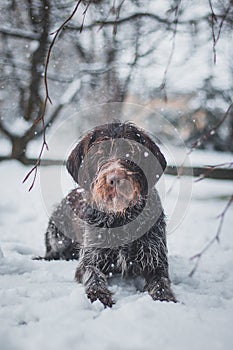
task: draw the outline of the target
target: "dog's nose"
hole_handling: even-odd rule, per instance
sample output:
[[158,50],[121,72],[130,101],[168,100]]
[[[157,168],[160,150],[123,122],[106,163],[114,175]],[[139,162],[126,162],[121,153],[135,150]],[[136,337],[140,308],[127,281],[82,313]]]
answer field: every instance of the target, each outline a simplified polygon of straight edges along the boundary
[[107,184],[111,186],[111,187],[115,187],[120,185],[121,177],[122,176],[120,176],[116,173],[110,173],[109,175],[108,173],[106,180]]

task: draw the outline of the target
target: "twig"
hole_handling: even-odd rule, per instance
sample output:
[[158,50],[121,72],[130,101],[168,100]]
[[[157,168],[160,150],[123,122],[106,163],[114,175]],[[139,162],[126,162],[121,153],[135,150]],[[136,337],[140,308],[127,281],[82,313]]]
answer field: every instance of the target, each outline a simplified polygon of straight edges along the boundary
[[196,254],[189,259],[194,260],[196,260],[196,262],[193,268],[189,274],[189,277],[192,277],[196,271],[201,259],[208,249],[212,246],[215,241],[219,243],[220,239],[220,235],[221,233],[224,220],[226,214],[233,201],[233,196],[232,194],[224,209],[217,218],[220,218],[219,224],[215,235],[200,252]]
[[170,193],[172,190],[177,180],[182,176],[185,162],[186,160],[189,156],[197,147],[201,145],[208,139],[215,134],[216,130],[222,125],[229,115],[233,106],[233,103],[231,103],[227,110],[220,121],[213,127],[196,140],[191,146],[184,159],[180,166],[178,167],[177,172],[177,176],[175,180],[174,180],[167,193]]
[[110,14],[112,14],[110,13],[116,14],[116,18],[115,18],[114,22],[111,22],[111,25],[113,25],[113,35],[115,36],[117,33],[117,27],[119,20],[120,16],[120,12],[123,5],[125,1],[126,0],[122,0],[122,1],[116,8],[116,0],[113,0],[113,3],[110,9],[107,14],[107,15],[103,21],[100,25],[99,29],[97,30],[101,30],[106,24]]
[[[87,4],[85,10],[83,12],[83,17],[80,29],[80,33],[81,33],[83,28],[85,19],[86,17],[87,11],[89,7],[93,1],[94,0],[90,0]],[[77,9],[79,5],[82,0],[78,0],[80,1],[78,2],[76,10],[77,10]],[[71,19],[73,16],[70,18]]]
[[[187,152],[187,153],[181,164],[177,169],[177,175],[175,179],[173,181],[170,187],[167,192],[167,195],[170,194],[174,187],[177,181],[178,180],[180,179],[183,174],[183,173],[185,166],[186,159],[189,157],[189,152]],[[192,170],[190,170],[190,176],[193,176]]]
[[211,29],[212,33],[213,47],[214,63],[216,63],[216,40],[214,27],[216,22],[217,22],[217,18],[214,12],[211,0],[207,0],[209,1],[209,4],[211,12]]
[[215,33],[215,24],[217,24],[217,17],[214,12],[212,2],[211,0],[208,0],[211,12],[211,26],[212,34],[213,46],[214,64],[216,64],[216,58],[217,60],[216,51],[216,46],[221,34],[222,28],[225,20],[232,5],[232,1],[229,1],[229,4],[222,18],[218,28],[218,32],[216,36]]
[[222,125],[227,118],[230,113],[231,110],[233,106],[233,103],[231,103],[227,110],[220,121],[213,127],[206,132],[193,143],[190,148],[189,153],[190,155],[194,149],[198,146],[199,146],[210,137],[215,134],[216,130]]
[[121,2],[116,9],[116,15],[115,22],[113,28],[113,35],[116,35],[117,33],[117,24],[120,16],[120,12],[123,5],[125,1],[126,0],[122,0]]
[[225,12],[219,25],[218,33],[216,38],[215,47],[220,37],[223,25],[225,20],[232,5],[232,0],[231,2],[230,0],[229,5]]
[[[50,34],[55,34],[49,46],[48,51],[46,58],[45,65],[44,76],[45,96],[43,104],[42,111],[41,115],[36,119],[34,123],[35,125],[41,121],[42,123],[43,136],[43,140],[39,154],[38,158],[34,166],[28,173],[24,179],[23,182],[24,183],[28,180],[31,175],[34,174],[32,182],[29,191],[33,188],[37,175],[38,170],[44,150],[47,149],[48,151],[48,145],[46,141],[45,115],[45,112],[49,101],[52,105],[52,101],[49,94],[48,81],[47,75],[48,73],[48,68],[50,60],[51,53],[56,40],[58,36],[65,26],[73,17],[77,11],[78,8],[82,0],[78,0],[78,1],[73,11],[69,17],[65,20],[55,32],[54,32]],[[87,8],[89,5],[88,3]]]
[[23,181],[24,184],[30,176],[34,173],[33,179],[31,184],[29,188],[29,193],[34,186],[38,171],[38,167],[40,164],[43,152],[44,152],[44,148],[48,150],[48,145],[46,141],[45,126],[45,122],[44,118],[46,105],[47,102],[43,104],[43,109],[42,114],[43,116],[41,120],[42,122],[42,126],[43,134],[42,132],[43,138],[43,140],[39,155],[35,164],[31,170],[30,170],[26,176]]
[[131,78],[134,70],[140,57],[139,50],[139,39],[140,23],[139,26],[137,24],[136,30],[135,47],[134,59],[132,63],[130,63],[130,67],[128,75],[124,83],[123,89],[122,90],[123,92],[121,98],[122,98],[122,102],[125,98],[125,97],[128,85],[130,84]]
[[177,30],[179,14],[179,10],[180,6],[182,0],[178,0],[177,6],[175,8],[175,17],[174,21],[175,25],[173,32],[172,39],[172,45],[171,49],[167,63],[164,73],[162,82],[159,89],[164,91],[164,98],[166,102],[167,100],[166,85],[167,81],[167,77],[168,71],[170,67],[175,50],[175,45]]
[[215,165],[209,165],[205,167],[207,167],[207,171],[206,169],[205,173],[201,174],[198,179],[195,180],[195,182],[199,182],[206,178],[207,176],[208,178],[210,174],[217,168],[226,167],[231,168],[233,166],[233,162],[225,162],[227,163],[223,163]]
[[[50,34],[55,34],[49,47],[47,55],[45,64],[44,79],[44,83],[46,91],[46,95],[44,103],[46,107],[48,100],[51,104],[52,103],[51,99],[49,95],[48,83],[47,76],[49,63],[52,50],[53,47],[58,36],[68,22],[72,19],[76,12],[81,2],[81,0],[78,0],[78,1],[73,11],[70,16],[66,19],[56,31]],[[44,112],[42,115],[41,120],[44,116],[45,110],[46,108],[44,108]]]

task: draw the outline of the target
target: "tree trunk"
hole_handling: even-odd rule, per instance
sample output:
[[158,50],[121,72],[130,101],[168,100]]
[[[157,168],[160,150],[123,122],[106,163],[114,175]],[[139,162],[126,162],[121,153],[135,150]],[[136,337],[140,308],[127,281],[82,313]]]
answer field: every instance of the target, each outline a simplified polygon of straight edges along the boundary
[[29,141],[27,138],[23,137],[14,136],[11,140],[12,144],[12,149],[11,153],[10,158],[13,159],[19,160],[21,163],[26,164],[27,164],[26,149]]
[[229,117],[229,127],[228,125],[229,131],[227,139],[227,151],[233,152],[233,111],[232,111]]

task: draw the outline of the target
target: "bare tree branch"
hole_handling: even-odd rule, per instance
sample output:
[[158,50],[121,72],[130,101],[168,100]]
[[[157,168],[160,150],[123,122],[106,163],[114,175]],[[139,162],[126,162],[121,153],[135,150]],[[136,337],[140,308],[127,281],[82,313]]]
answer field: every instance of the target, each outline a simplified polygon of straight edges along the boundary
[[8,28],[0,27],[0,33],[8,36],[15,37],[20,39],[35,40],[39,40],[40,36],[40,35],[36,33],[28,32],[24,30],[18,28],[16,29],[12,28]]
[[42,146],[40,150],[40,152],[36,162],[34,166],[28,173],[24,179],[23,182],[24,184],[30,176],[34,173],[32,182],[29,188],[29,191],[31,191],[31,190],[34,186],[37,175],[38,170],[38,166],[40,165],[42,155],[44,151],[44,149],[48,149],[47,143],[46,142],[45,137],[43,137],[43,141]]
[[207,170],[196,179],[195,182],[197,182],[201,181],[207,177],[209,177],[212,172],[217,168],[218,168],[218,169],[223,167],[227,169],[232,167],[233,166],[233,162],[225,162],[227,163],[223,163],[215,165],[209,165],[207,166]]
[[120,4],[116,7],[115,12],[116,12],[116,16],[115,23],[113,27],[113,35],[116,35],[117,33],[117,26],[120,16],[121,9],[125,1],[126,0],[122,0]]
[[46,139],[45,117],[46,108],[48,102],[52,103],[49,93],[48,83],[47,76],[48,68],[52,49],[58,36],[66,24],[72,19],[76,12],[82,0],[78,0],[78,1],[72,13],[71,14],[61,25],[53,34],[55,34],[51,43],[49,47],[46,59],[45,66],[44,77],[45,93],[46,91],[45,98],[43,104],[42,111],[41,115],[36,119],[35,124],[39,123],[41,120],[42,126],[43,136],[43,140],[42,144],[37,161],[33,168],[29,171],[25,178],[24,177],[23,183],[28,180],[29,177],[33,174],[33,178],[30,188],[29,186],[29,191],[33,188],[37,175],[38,170],[38,166],[40,165],[42,155],[45,149],[49,150],[48,149],[48,145]]
[[211,128],[200,137],[192,144],[183,161],[177,170],[177,176],[176,178],[168,190],[167,193],[170,193],[174,187],[174,186],[176,182],[183,174],[183,173],[185,166],[184,166],[186,161],[189,156],[197,147],[201,145],[212,136],[214,135],[216,131],[224,122],[230,114],[231,111],[233,107],[233,103],[232,102],[223,116],[220,120],[215,126]]
[[215,126],[211,128],[200,137],[192,144],[188,154],[191,154],[192,151],[199,146],[213,135],[214,135],[217,130],[225,121],[230,114],[231,111],[233,106],[233,104],[232,102],[223,116],[220,120]]
[[177,31],[177,27],[179,18],[179,10],[181,3],[182,0],[178,0],[177,4],[174,10],[175,18],[173,22],[175,25],[173,32],[172,39],[172,45],[169,57],[167,63],[164,73],[163,79],[161,84],[160,89],[164,91],[164,97],[165,101],[167,101],[166,84],[167,80],[167,76],[169,68],[171,64],[172,60],[175,50],[175,43]]
[[215,26],[218,22],[218,18],[213,9],[212,0],[208,0],[211,12],[211,27],[212,33],[213,47],[214,63],[216,64],[217,55],[216,54],[216,46],[219,40],[223,26],[224,23],[231,8],[233,4],[233,1],[231,0],[229,2],[228,6],[221,19],[220,23],[218,27],[217,36],[215,33]]
[[[75,31],[86,30],[90,30],[96,27],[100,29],[107,26],[114,26],[115,24],[118,26],[123,24],[132,22],[139,19],[150,19],[160,24],[165,25],[164,29],[174,31],[174,27],[175,21],[170,19],[166,17],[162,17],[156,14],[150,12],[146,12],[136,12],[128,16],[122,17],[117,20],[113,19],[109,20],[107,19],[92,21],[92,23],[81,26],[77,26],[69,23],[64,29],[65,30]],[[208,15],[197,18],[199,19],[182,20],[178,19],[177,27],[176,31],[178,32],[178,25],[183,26],[192,25],[197,22],[204,22],[208,20]],[[215,15],[219,18],[223,18],[222,17]],[[180,3],[183,0],[179,0]]]
[[136,29],[135,47],[134,59],[132,63],[130,65],[130,70],[126,79],[124,83],[124,85],[122,91],[122,95],[121,97],[122,101],[123,101],[126,95],[127,90],[130,83],[133,72],[138,62],[140,56],[139,51],[139,39],[140,23],[139,23]]
[[193,268],[189,274],[189,277],[192,277],[196,271],[200,262],[201,259],[208,249],[212,246],[215,241],[219,243],[220,239],[220,235],[222,231],[222,227],[224,222],[225,216],[233,201],[233,196],[232,194],[230,198],[227,203],[227,204],[224,209],[220,214],[218,217],[220,220],[219,219],[219,224],[215,235],[200,252],[196,254],[190,258],[192,260],[196,260],[196,262]]

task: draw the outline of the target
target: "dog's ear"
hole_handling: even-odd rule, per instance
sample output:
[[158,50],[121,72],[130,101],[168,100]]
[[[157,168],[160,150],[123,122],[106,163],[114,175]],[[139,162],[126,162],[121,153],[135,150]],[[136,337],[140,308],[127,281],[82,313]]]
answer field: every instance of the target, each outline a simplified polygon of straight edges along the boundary
[[[144,151],[140,152],[144,154],[140,159],[138,164],[140,164],[142,168],[147,169],[147,173],[150,173],[154,180],[153,182],[156,183],[159,179],[165,170],[167,163],[165,158],[157,144],[153,140],[151,136],[147,134],[144,130],[140,129],[133,124],[126,122],[124,130],[124,137],[131,140],[135,141],[143,146]],[[151,159],[149,155],[146,151],[147,148],[150,151],[155,158],[156,159]]]
[[[152,183],[156,184],[164,172],[166,168],[167,163],[165,158],[160,149],[155,143],[148,135],[145,143],[145,147],[147,147],[152,153],[155,158],[153,156],[151,164],[149,158],[146,166],[148,169]],[[146,162],[147,157],[144,161],[145,164]]]
[[146,141],[142,144],[150,150],[157,159],[161,167],[161,171],[162,173],[165,171],[167,164],[166,160],[160,149],[157,144],[153,141],[151,137],[144,132],[141,133],[144,133],[140,136]]
[[73,178],[76,183],[79,183],[79,173],[80,167],[82,164],[84,158],[88,151],[90,145],[92,134],[92,132],[91,132],[81,139],[81,140],[77,145],[72,151],[68,158],[67,162],[66,163],[66,167],[68,171]]

